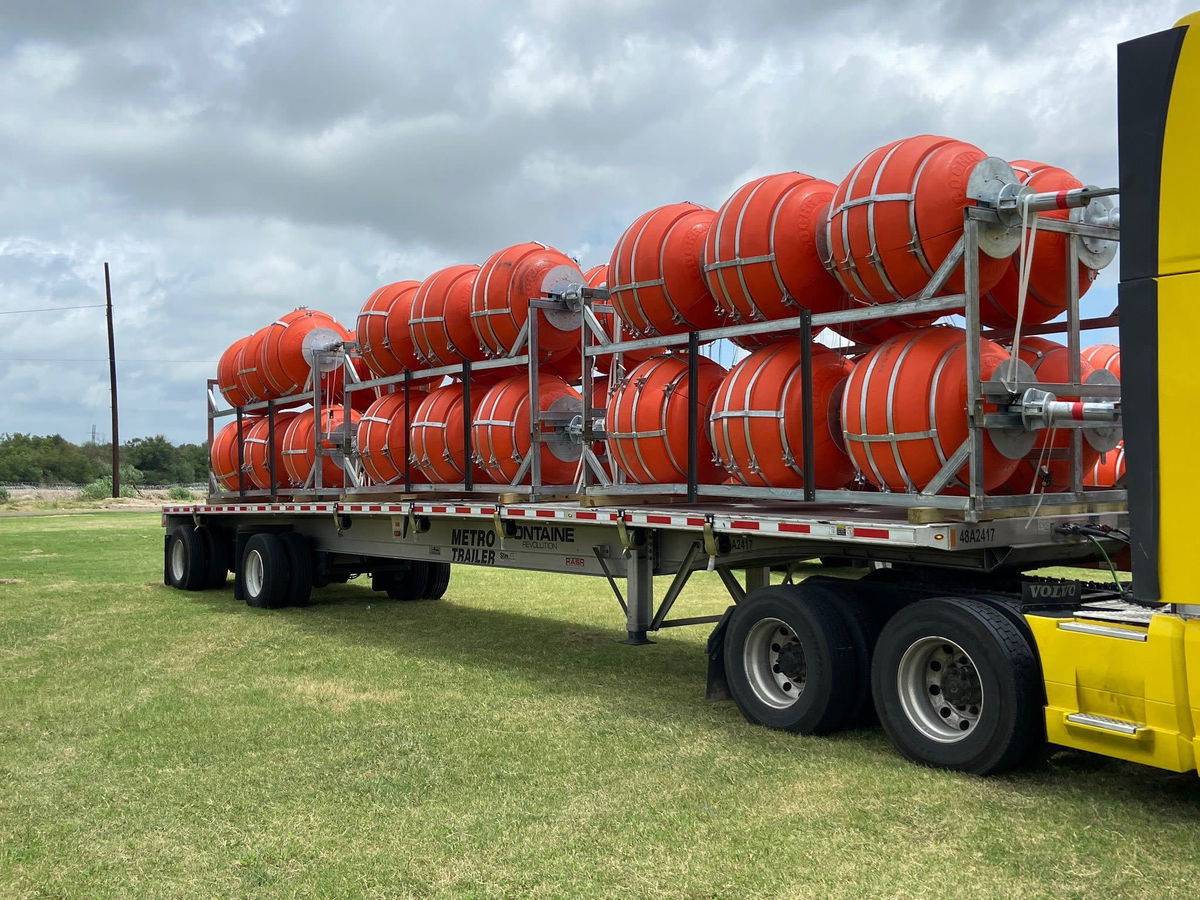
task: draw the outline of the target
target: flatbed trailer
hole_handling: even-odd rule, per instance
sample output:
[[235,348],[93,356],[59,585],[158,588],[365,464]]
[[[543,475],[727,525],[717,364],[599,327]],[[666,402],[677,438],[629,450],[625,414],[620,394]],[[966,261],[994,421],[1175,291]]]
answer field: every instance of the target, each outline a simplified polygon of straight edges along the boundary
[[[600,430],[590,410],[568,424],[582,443],[584,480],[572,487],[540,484],[536,436],[529,484],[424,486],[366,486],[352,476],[354,448],[346,440],[330,451],[317,430],[313,483],[293,492],[213,490],[206,503],[164,506],[164,582],[189,591],[217,587],[234,571],[234,596],[260,608],[305,604],[313,587],[369,573],[373,588],[399,600],[434,599],[446,592],[453,566],[498,567],[605,578],[625,619],[624,641],[639,646],[662,628],[709,624],[707,697],[734,700],[750,722],[805,734],[827,733],[862,722],[873,710],[897,750],[923,764],[987,775],[1021,763],[1048,741],[1180,772],[1196,770],[1200,746],[1200,605],[1192,588],[1189,521],[1197,496],[1189,460],[1195,430],[1182,413],[1196,395],[1186,353],[1163,355],[1200,327],[1200,236],[1196,221],[1200,190],[1190,172],[1200,148],[1200,18],[1197,13],[1171,29],[1122,45],[1120,57],[1121,193],[1127,227],[1136,226],[1122,257],[1120,325],[1127,359],[1123,384],[1095,390],[1124,404],[1130,491],[1087,491],[1081,487],[1080,431],[1074,432],[1072,490],[1056,496],[989,498],[979,488],[983,430],[1013,427],[1019,416],[985,414],[984,401],[1012,390],[981,382],[970,346],[981,334],[974,260],[997,214],[969,209],[954,264],[965,267],[965,294],[937,297],[950,269],[944,265],[920,297],[856,313],[862,319],[912,311],[963,311],[966,322],[972,436],[944,463],[947,475],[970,461],[970,480],[962,494],[874,494],[863,491],[754,491],[696,484],[693,438],[686,485],[588,484],[588,472],[604,473],[587,455]],[[692,573],[717,572],[732,601],[722,616],[687,616],[684,589]],[[797,321],[696,332],[669,340],[695,353],[701,341],[775,327],[796,331],[806,347],[816,326],[855,317],[802,314]],[[1044,227],[1067,232],[1071,273],[1083,240],[1115,241],[1115,227],[1077,219]],[[861,578],[811,576],[792,584],[789,571],[798,561],[832,559],[863,567]],[[320,485],[322,455],[339,455],[354,487],[331,492]],[[1095,582],[1039,577],[1039,568],[1102,563]],[[1080,348],[1077,282],[1064,329],[1073,355]],[[509,359],[480,366],[525,365],[536,384],[537,354],[515,346]],[[1124,551],[1132,556],[1133,590],[1119,579],[1111,557]],[[1066,385],[1020,384],[1086,396],[1076,364]],[[562,309],[578,295],[531,299],[531,305]],[[360,385],[409,390],[412,375]],[[210,384],[209,419],[236,412],[218,408]],[[606,353],[653,343],[632,341],[605,346]],[[591,349],[584,308],[584,359],[603,351]],[[525,339],[536,350],[536,311]],[[653,580],[660,575],[672,579],[659,597]],[[604,294],[583,292],[584,305]]]

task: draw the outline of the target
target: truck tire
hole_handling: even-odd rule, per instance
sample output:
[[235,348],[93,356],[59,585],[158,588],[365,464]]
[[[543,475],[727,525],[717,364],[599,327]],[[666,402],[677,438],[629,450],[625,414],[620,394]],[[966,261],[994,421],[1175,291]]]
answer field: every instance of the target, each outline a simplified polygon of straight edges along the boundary
[[275,609],[286,605],[289,591],[289,562],[287,549],[279,535],[273,533],[262,532],[252,535],[247,542],[237,574],[247,605],[258,608]]
[[408,567],[408,571],[398,572],[390,572],[383,582],[385,591],[392,600],[400,600],[404,602],[425,599],[430,582],[431,572],[431,563],[427,563],[422,560],[413,560]]
[[862,707],[867,685],[867,672],[841,608],[837,589],[826,585],[800,585],[767,586],[753,592],[733,610],[725,637],[724,660],[729,691],[744,716],[751,722],[772,728],[806,734],[829,733],[845,726]]
[[986,603],[969,598],[947,597],[917,601],[901,610],[884,626],[872,663],[872,691],[882,727],[894,745],[907,759],[925,765],[983,775],[1001,772],[1025,761],[1044,740],[1042,688],[1036,657],[1027,639],[1009,617]]
[[182,590],[195,591],[204,590],[208,568],[208,555],[207,544],[203,536],[192,525],[180,525],[174,529],[167,544],[167,571],[171,586]]
[[214,589],[223,587],[226,583],[230,567],[231,548],[227,539],[221,530],[208,525],[202,525],[197,529],[201,534],[205,543],[207,555],[207,567],[204,579],[204,589]]
[[288,588],[286,594],[286,606],[306,606],[310,603],[313,586],[314,561],[312,548],[308,539],[295,532],[285,532],[278,535],[286,551],[289,569]]
[[429,568],[429,577],[425,592],[425,598],[432,600],[442,599],[449,585],[451,574],[451,567],[450,563],[430,562],[426,564]]

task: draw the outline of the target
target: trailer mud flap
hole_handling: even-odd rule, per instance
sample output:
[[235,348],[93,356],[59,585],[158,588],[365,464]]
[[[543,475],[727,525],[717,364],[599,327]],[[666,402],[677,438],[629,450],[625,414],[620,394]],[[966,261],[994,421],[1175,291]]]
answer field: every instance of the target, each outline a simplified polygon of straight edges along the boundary
[[729,605],[708,639],[706,651],[708,659],[705,700],[713,702],[733,699],[727,683],[724,656],[724,639],[730,617],[736,607]]

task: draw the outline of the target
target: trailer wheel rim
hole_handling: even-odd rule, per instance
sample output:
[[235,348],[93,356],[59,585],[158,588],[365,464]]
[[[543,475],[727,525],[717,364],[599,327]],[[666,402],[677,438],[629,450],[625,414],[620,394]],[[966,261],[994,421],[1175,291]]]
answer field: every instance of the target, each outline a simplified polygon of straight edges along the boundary
[[981,716],[984,700],[982,683],[975,662],[957,643],[940,636],[928,636],[912,643],[901,658],[898,668],[897,683],[900,705],[910,723],[926,738],[941,743],[957,743],[973,734]]
[[170,555],[170,566],[173,579],[177,582],[182,582],[185,576],[186,562],[186,549],[182,540],[176,539],[171,546]]
[[257,597],[261,594],[264,580],[264,563],[260,553],[256,548],[248,553],[245,562],[245,582],[247,591],[251,597]]
[[743,650],[743,666],[749,684],[757,699],[766,705],[776,709],[785,709],[795,704],[805,689],[807,671],[802,647],[793,629],[779,618],[764,618],[754,624],[747,635]]

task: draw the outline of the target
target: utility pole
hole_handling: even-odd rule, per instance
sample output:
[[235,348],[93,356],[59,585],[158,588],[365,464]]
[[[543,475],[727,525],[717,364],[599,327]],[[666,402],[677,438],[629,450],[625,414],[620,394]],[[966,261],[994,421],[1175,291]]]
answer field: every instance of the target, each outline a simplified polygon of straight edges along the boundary
[[109,364],[110,376],[112,431],[112,496],[117,499],[120,495],[120,477],[118,423],[118,402],[112,297],[109,264],[105,261],[104,266]]

